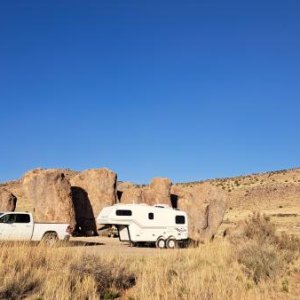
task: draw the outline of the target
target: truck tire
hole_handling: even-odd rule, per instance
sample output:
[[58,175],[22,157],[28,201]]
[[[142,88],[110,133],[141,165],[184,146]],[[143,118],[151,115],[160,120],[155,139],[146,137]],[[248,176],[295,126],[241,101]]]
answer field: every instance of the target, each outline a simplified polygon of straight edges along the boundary
[[166,241],[161,237],[157,239],[156,243],[156,247],[160,249],[162,249],[166,247]]
[[175,238],[173,237],[169,237],[166,242],[166,247],[169,249],[175,249],[177,247],[177,243]]
[[45,233],[42,239],[42,243],[48,246],[53,246],[57,243],[58,239],[57,234],[53,232],[48,232],[50,233]]

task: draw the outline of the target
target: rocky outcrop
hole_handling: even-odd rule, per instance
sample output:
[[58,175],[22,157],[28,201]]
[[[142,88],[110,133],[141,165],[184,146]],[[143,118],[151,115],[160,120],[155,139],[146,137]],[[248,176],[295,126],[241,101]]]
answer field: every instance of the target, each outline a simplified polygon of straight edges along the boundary
[[72,187],[73,201],[75,210],[77,225],[79,226],[82,233],[92,232],[96,233],[96,228],[95,219],[102,209],[103,207],[112,205],[116,203],[117,199],[116,193],[117,193],[116,189],[117,175],[111,170],[103,168],[104,169],[92,169],[84,171],[73,177],[70,180]]
[[136,186],[133,183],[129,182],[118,182],[117,185],[117,190],[121,192],[123,192],[128,189],[134,188]]
[[142,203],[143,201],[143,192],[141,188],[133,187],[123,191],[120,199],[121,203],[129,204],[134,203]]
[[166,204],[171,205],[171,194],[170,192],[172,184],[171,180],[167,178],[153,178],[151,181],[149,186],[138,187],[127,183],[123,185],[118,186],[118,192],[120,196],[119,198],[121,203],[145,203],[149,205],[162,204]]
[[0,191],[0,211],[2,212],[6,212],[6,211],[10,212],[15,210],[16,206],[17,198],[12,193],[7,190],[3,188],[1,188]]
[[152,205],[161,203],[162,204],[166,204],[171,205],[171,195],[170,191],[172,184],[171,180],[167,178],[153,178],[150,183],[149,187],[143,190],[143,202]]
[[214,187],[208,183],[203,183],[203,184],[193,188],[181,186],[174,186],[172,189],[172,195],[176,197],[176,207],[186,212],[189,218],[189,234],[191,239],[198,241],[204,241],[213,239],[219,227],[223,220],[227,205],[225,194],[221,190]]
[[75,216],[73,203],[72,201],[71,186],[65,175],[61,171],[53,169],[36,169],[25,174],[23,178],[23,189],[26,199],[30,199],[35,221],[40,222],[49,222],[68,223],[75,227]]

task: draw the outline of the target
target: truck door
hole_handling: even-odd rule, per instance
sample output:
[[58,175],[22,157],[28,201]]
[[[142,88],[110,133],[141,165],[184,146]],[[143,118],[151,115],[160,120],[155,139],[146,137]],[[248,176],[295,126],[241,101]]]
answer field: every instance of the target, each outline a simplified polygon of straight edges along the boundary
[[15,214],[15,219],[14,226],[13,228],[14,232],[13,236],[18,240],[25,240],[23,241],[31,240],[32,233],[33,229],[33,224],[31,221],[30,215],[25,213],[24,214],[19,213],[21,214]]
[[14,214],[6,214],[0,217],[0,239],[3,240],[9,240],[14,239],[12,235],[13,229],[14,218]]

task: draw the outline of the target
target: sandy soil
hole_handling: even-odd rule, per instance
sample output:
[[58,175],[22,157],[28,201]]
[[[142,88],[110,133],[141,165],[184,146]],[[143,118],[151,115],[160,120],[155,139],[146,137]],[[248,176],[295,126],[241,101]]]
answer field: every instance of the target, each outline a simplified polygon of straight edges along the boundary
[[136,254],[145,255],[153,255],[158,253],[161,251],[172,251],[174,250],[163,249],[161,250],[154,247],[133,247],[128,243],[120,242],[118,238],[98,237],[72,237],[68,243],[68,247],[75,247],[79,250],[83,250],[90,254],[106,254],[138,255]]

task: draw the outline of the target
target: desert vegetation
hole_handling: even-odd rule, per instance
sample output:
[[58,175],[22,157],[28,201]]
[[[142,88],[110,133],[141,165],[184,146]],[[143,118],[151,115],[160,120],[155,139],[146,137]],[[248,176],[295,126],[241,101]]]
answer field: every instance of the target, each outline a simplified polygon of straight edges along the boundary
[[299,280],[300,268],[299,256],[300,244],[298,239],[288,235],[277,235],[275,227],[267,217],[255,214],[244,223],[242,234],[234,235],[192,248],[172,250],[153,250],[153,254],[148,256],[105,253],[97,253],[87,254],[85,247],[73,247],[67,244],[62,244],[49,248],[44,245],[24,244],[1,244],[0,259],[1,264],[0,271],[1,280],[0,287],[0,299],[19,299],[24,298],[41,299],[171,299],[295,299],[299,294],[300,284]]

